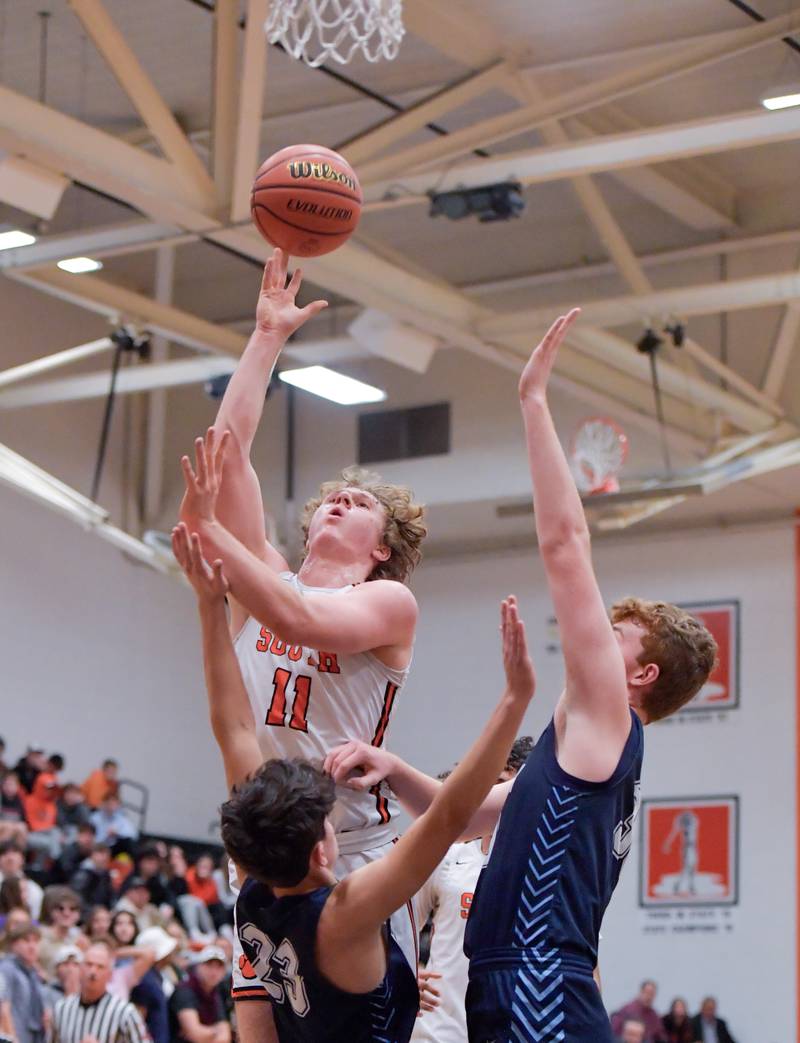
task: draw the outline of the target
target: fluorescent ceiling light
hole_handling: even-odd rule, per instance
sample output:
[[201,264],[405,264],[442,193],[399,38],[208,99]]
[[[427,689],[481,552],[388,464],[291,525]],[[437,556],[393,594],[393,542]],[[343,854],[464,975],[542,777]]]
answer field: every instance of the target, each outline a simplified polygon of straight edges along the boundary
[[88,257],[75,257],[62,260],[57,262],[57,266],[63,270],[75,274],[97,271],[103,267],[102,262],[96,260]]
[[13,249],[30,245],[36,242],[36,237],[20,230],[8,230],[10,231],[0,232],[0,250]]
[[800,105],[800,85],[796,85],[790,88],[778,88],[768,96],[763,97],[761,100],[762,105],[769,110],[777,110]]
[[385,400],[386,395],[384,391],[322,366],[313,366],[298,369],[281,371],[278,375],[282,381],[343,405],[376,402]]

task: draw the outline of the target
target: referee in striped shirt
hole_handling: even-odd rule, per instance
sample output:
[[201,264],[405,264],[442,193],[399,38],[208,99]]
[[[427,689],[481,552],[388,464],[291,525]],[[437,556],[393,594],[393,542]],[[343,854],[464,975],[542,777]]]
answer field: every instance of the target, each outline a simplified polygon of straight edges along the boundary
[[114,958],[111,946],[103,941],[96,941],[84,954],[81,969],[81,991],[56,1002],[53,1019],[52,1043],[149,1043],[149,1036],[135,1005],[112,996],[107,990],[112,974]]

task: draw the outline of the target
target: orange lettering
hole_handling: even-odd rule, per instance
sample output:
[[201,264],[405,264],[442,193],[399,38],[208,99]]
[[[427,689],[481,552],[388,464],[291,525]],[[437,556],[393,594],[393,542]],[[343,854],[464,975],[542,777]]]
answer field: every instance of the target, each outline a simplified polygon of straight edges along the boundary
[[270,644],[273,638],[272,634],[266,627],[262,626],[260,632],[260,639],[257,641],[256,646],[257,651],[262,652],[268,652]]
[[461,905],[460,914],[461,918],[466,919],[468,918],[473,898],[473,892],[464,892],[461,896]]
[[340,669],[338,665],[337,655],[329,652],[319,651],[318,672],[340,673]]

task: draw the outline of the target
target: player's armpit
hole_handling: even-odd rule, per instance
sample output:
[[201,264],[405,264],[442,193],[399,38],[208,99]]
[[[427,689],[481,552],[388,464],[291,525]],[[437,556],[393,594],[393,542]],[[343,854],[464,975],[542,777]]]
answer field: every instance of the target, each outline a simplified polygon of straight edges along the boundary
[[482,837],[491,835],[496,827],[504,805],[513,785],[514,779],[494,785],[470,821],[467,827],[457,839],[461,842],[468,841]]

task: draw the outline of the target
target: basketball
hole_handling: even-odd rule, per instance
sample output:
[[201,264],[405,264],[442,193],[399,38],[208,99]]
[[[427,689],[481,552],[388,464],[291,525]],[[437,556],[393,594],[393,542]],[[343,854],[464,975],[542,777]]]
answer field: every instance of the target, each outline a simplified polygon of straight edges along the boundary
[[363,195],[356,174],[344,158],[332,150],[317,145],[294,145],[279,151],[265,161],[256,174],[251,196],[251,212],[256,227],[269,243],[299,257],[317,257],[328,253],[345,243],[358,225]]

